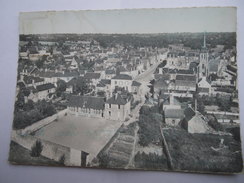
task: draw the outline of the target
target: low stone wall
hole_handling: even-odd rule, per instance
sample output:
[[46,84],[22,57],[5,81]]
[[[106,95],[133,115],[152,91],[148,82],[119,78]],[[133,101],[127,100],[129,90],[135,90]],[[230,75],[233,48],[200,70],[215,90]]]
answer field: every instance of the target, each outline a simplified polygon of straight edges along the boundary
[[36,131],[41,128],[49,124],[55,120],[62,117],[66,114],[67,114],[67,109],[63,109],[65,110],[60,111],[57,113],[49,117],[43,119],[23,129],[17,131],[21,134],[24,135],[30,134],[32,132]]
[[81,166],[81,155],[82,151],[71,148],[65,146],[41,139],[31,135],[21,135],[17,132],[13,130],[11,136],[11,140],[17,143],[23,147],[29,150],[31,150],[32,146],[36,143],[37,140],[40,141],[43,146],[43,151],[42,149],[41,155],[48,158],[58,162],[63,155],[65,156],[65,160],[64,164],[67,166]]

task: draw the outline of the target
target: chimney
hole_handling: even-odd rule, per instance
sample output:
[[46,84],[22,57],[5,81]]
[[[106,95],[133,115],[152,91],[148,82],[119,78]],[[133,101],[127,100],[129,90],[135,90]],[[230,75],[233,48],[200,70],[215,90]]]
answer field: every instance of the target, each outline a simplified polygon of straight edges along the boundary
[[118,93],[115,93],[114,98],[116,101],[118,97]]

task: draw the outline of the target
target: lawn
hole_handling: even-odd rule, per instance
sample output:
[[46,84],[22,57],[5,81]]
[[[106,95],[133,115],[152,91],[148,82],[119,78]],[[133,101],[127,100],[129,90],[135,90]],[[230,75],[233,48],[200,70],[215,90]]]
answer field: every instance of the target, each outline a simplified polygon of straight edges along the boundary
[[[232,136],[228,135],[224,135],[202,134],[188,134],[185,130],[176,128],[172,129],[164,129],[163,131],[167,142],[169,147],[173,162],[173,170],[184,170],[196,172],[224,172],[228,173],[235,172],[241,172],[243,165],[241,153],[241,143],[234,140]],[[213,148],[218,149],[221,139],[224,139],[224,143],[225,147],[217,151],[213,150]]]

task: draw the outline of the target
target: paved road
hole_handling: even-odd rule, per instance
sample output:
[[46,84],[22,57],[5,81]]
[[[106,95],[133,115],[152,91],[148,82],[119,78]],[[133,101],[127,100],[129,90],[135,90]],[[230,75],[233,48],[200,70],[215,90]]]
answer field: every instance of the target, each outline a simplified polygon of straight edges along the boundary
[[141,98],[140,96],[141,102],[131,111],[132,117],[124,124],[126,125],[130,124],[130,123],[135,121],[139,118],[139,114],[140,108],[144,105],[145,101],[145,95],[149,92],[150,88],[148,87],[150,80],[154,79],[153,74],[158,66],[161,62],[160,61],[154,64],[148,69],[143,73],[137,76],[134,80],[140,82],[142,84],[141,89],[142,87]]

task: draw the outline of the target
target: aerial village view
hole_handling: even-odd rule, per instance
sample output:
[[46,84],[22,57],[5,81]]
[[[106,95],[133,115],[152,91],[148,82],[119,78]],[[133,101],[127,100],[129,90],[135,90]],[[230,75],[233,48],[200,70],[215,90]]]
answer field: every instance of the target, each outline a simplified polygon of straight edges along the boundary
[[128,169],[157,170],[204,172],[240,172],[243,166],[241,151],[238,94],[236,48],[236,33],[223,33],[202,32],[198,33],[128,34],[48,34],[20,35],[17,84],[13,126],[11,138],[9,161],[15,164],[23,164]]

